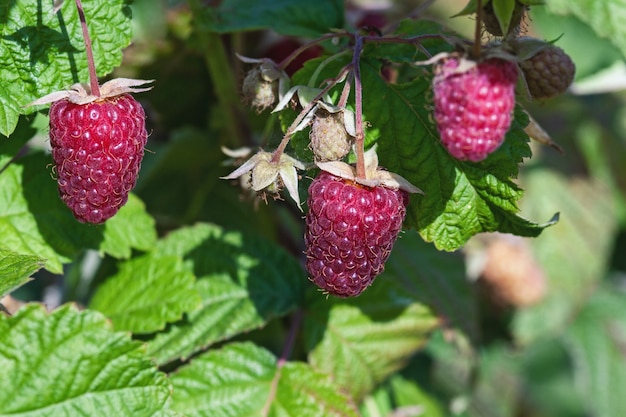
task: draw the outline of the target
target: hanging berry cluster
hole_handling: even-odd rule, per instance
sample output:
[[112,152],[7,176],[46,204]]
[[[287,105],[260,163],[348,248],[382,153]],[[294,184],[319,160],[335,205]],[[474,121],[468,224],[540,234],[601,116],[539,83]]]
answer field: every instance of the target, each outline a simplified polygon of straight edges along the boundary
[[[343,297],[356,296],[366,289],[381,272],[402,227],[410,194],[422,192],[402,177],[379,166],[375,147],[365,152],[360,57],[365,43],[395,42],[414,45],[429,54],[422,45],[424,40],[442,35],[423,35],[410,38],[341,32],[330,34],[306,44],[280,63],[265,59],[239,58],[254,66],[245,78],[243,88],[244,100],[260,111],[273,107],[273,113],[295,106],[300,110],[277,148],[273,152],[260,151],[224,179],[232,179],[247,176],[249,187],[259,193],[279,193],[284,187],[300,208],[297,170],[314,169],[320,170],[309,187],[305,225],[306,268],[312,281],[327,293]],[[415,65],[433,65],[433,116],[441,143],[454,159],[479,163],[501,146],[510,127],[516,102],[516,87],[522,86],[522,92],[529,98],[544,99],[563,93],[572,82],[575,69],[571,59],[559,48],[548,42],[521,36],[528,7],[524,1],[508,0],[508,12],[502,13],[502,1],[471,2],[463,14],[476,14],[476,35],[473,42],[453,41],[456,51],[439,54]],[[284,69],[299,53],[330,38],[348,38],[353,60],[321,88],[299,85],[288,89],[289,78]],[[308,165],[284,154],[287,145],[294,133],[309,128],[310,147],[314,156],[314,165]],[[342,83],[343,89],[337,104],[331,101],[328,91]],[[352,148],[356,165],[345,162]],[[347,102],[354,87],[354,103]],[[483,43],[485,31],[490,39]]]

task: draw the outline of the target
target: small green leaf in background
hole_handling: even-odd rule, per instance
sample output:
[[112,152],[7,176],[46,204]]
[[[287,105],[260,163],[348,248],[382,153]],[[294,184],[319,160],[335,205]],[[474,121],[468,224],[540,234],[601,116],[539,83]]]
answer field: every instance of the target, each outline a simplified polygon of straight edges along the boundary
[[158,370],[145,354],[140,343],[132,341],[127,333],[113,332],[105,317],[93,311],[78,311],[74,306],[66,305],[51,313],[47,313],[42,306],[31,304],[22,308],[12,317],[0,316],[0,368],[2,372],[3,387],[0,391],[0,417],[11,416],[72,417],[78,414],[93,417],[129,416],[138,417],[151,417],[160,415],[169,406],[171,386],[165,375]]
[[192,310],[200,303],[193,273],[183,266],[182,259],[176,256],[159,256],[148,254],[122,263],[118,273],[99,286],[90,303],[90,307],[101,312],[111,319],[116,330],[126,330],[136,333],[148,333],[162,330],[166,324],[181,319],[183,314]]
[[362,417],[402,416],[411,417],[417,417],[421,416],[430,417],[446,417],[444,408],[435,397],[423,390],[415,381],[409,380],[399,374],[395,374],[389,378],[390,379],[363,401],[361,407]]
[[249,342],[228,345],[218,350],[209,351],[195,358],[172,375],[171,380],[174,387],[173,408],[190,417],[272,416],[325,417],[355,417],[359,414],[350,398],[342,394],[338,387],[326,376],[315,372],[306,363],[280,362],[269,352]]
[[33,255],[21,255],[0,246],[0,299],[13,290],[29,281],[30,276],[43,267],[44,263],[43,259]]
[[220,2],[219,7],[206,7],[206,14],[198,17],[200,27],[209,31],[221,33],[256,30],[269,28],[283,35],[303,37],[315,37],[328,32],[332,29],[344,28],[344,5],[342,0],[319,0],[311,2],[304,2],[300,0],[280,0],[268,1],[246,0],[226,0]]
[[622,416],[626,415],[626,399],[622,391],[626,384],[626,324],[623,319],[626,315],[626,295],[613,288],[603,288],[595,293],[568,329],[564,337],[566,349],[570,352],[574,361],[575,377],[579,394],[585,401],[585,407],[588,415],[603,417]]
[[470,415],[485,417],[516,417],[517,410],[515,405],[518,404],[522,393],[521,388],[522,381],[519,372],[521,363],[518,356],[504,344],[494,344],[480,353],[479,369],[477,370],[478,380],[474,387],[469,404]]
[[38,256],[46,260],[45,269],[54,273],[62,273],[62,264],[70,262],[73,256],[86,248],[96,249],[103,253],[108,253],[115,257],[130,256],[132,248],[145,250],[152,246],[156,239],[154,220],[146,213],[142,203],[136,198],[131,196],[128,202],[115,217],[104,225],[96,225],[84,224],[77,221],[59,197],[56,182],[51,178],[50,171],[51,160],[50,155],[43,152],[35,152],[10,164],[0,175],[0,234],[3,246],[8,247],[18,254]]
[[574,376],[576,367],[559,337],[550,339],[543,339],[529,346],[522,352],[524,364],[523,375],[525,380],[524,389],[524,401],[534,407],[537,415],[544,416],[573,417],[581,417],[586,416],[584,404],[587,395],[580,395],[577,391],[576,382]]
[[294,309],[301,301],[307,279],[298,261],[277,245],[267,240],[237,232],[226,231],[216,225],[198,224],[192,227],[178,229],[159,242],[154,253],[159,256],[172,255],[183,257],[188,269],[197,277],[196,286],[202,300],[199,308],[189,313],[183,321],[174,323],[148,343],[148,352],[155,356],[158,363],[165,363],[180,357],[186,358],[195,352],[215,342],[227,339],[242,332],[262,327],[268,320],[285,315]]
[[317,292],[315,301],[306,308],[304,323],[306,345],[309,352],[309,360],[314,369],[332,375],[337,383],[359,401],[392,373],[403,367],[411,356],[426,343],[429,333],[439,325],[439,321],[428,308],[420,304],[391,276],[381,275],[367,291],[357,298],[346,300],[334,298],[327,299]]
[[[0,89],[0,134],[7,136],[11,134],[17,125],[19,115],[34,110],[22,107],[39,97],[55,91],[65,89],[75,83],[88,81],[87,61],[85,53],[81,28],[75,3],[71,1],[65,1],[59,13],[52,13],[53,1],[25,0],[18,2],[1,2],[0,7]],[[109,73],[122,62],[122,49],[130,44],[131,36],[131,13],[126,0],[112,0],[104,2],[87,2],[84,7],[93,46],[93,52],[98,74],[102,76]]]

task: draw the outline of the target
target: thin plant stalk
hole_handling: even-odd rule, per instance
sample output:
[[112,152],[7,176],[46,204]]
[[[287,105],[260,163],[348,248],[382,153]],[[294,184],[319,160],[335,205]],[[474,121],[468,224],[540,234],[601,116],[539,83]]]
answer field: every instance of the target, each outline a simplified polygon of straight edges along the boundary
[[98,82],[96,69],[93,55],[92,44],[89,34],[85,16],[81,0],[75,0],[76,5],[80,20],[82,29],[87,58],[90,82],[91,94],[97,97],[100,97],[100,88]]

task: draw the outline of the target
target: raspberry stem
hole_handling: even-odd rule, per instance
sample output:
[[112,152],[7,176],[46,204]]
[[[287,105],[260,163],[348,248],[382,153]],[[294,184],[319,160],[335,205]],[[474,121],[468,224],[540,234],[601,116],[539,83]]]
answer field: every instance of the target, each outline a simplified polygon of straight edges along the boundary
[[473,50],[472,54],[474,59],[479,59],[481,52],[481,42],[482,20],[482,15],[483,11],[482,6],[482,0],[477,0],[476,20],[475,31],[475,36],[474,41]]
[[321,90],[319,94],[314,97],[306,107],[302,109],[302,110],[287,130],[281,142],[272,156],[271,163],[278,163],[282,154],[283,153],[295,130],[300,123],[313,108],[321,98],[329,92],[339,81],[343,79],[347,72],[351,69],[351,65],[346,65],[335,78],[328,80],[328,84],[325,88]]
[[280,357],[277,362],[277,370],[271,383],[270,392],[261,412],[261,416],[268,416],[270,407],[275,399],[277,393],[278,383],[280,379],[282,367],[287,363],[293,349],[298,331],[302,322],[303,314],[303,310],[299,309],[293,315],[287,338]]
[[310,41],[306,43],[299,47],[295,50],[278,64],[278,68],[283,70],[299,55],[303,52],[309,48],[318,44],[326,40],[333,39],[333,38],[350,36],[350,34],[346,32],[342,32],[340,33],[332,33],[326,34],[316,39]]
[[360,57],[363,46],[363,37],[358,36],[356,39],[352,61],[355,89],[355,110],[356,126],[355,151],[357,159],[356,166],[356,177],[362,179],[367,179],[366,174],[364,152],[364,132],[362,110],[362,89],[360,67]]
[[338,107],[345,107],[347,103],[350,93],[353,74],[351,73],[350,73],[345,83],[339,100],[337,104]]
[[91,94],[97,97],[100,97],[100,90],[98,82],[97,75],[93,53],[91,40],[89,34],[85,16],[81,0],[75,0],[75,1],[81,24],[86,52],[88,64],[90,83],[91,90]]

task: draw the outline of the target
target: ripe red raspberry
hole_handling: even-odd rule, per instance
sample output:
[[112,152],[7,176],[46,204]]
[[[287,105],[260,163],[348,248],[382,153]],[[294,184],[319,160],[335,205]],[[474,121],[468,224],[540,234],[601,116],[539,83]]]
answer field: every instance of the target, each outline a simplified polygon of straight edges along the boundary
[[511,114],[515,104],[515,86],[518,75],[516,64],[502,59],[491,58],[476,64],[467,70],[459,68],[461,63],[468,63],[453,56],[448,58],[437,68],[433,84],[435,108],[434,114],[441,140],[443,144],[452,156],[460,160],[481,161],[500,146],[511,123]]
[[134,188],[144,152],[147,136],[145,125],[145,114],[142,106],[128,93],[85,104],[75,104],[66,99],[55,101],[50,108],[50,139],[60,196],[79,221],[98,224],[112,217],[126,203],[130,190]]
[[529,92],[534,99],[547,99],[564,93],[573,81],[575,73],[575,65],[569,56],[560,48],[551,44],[535,55],[526,60],[522,61],[519,65],[523,72]]
[[305,244],[306,248],[306,268],[313,282],[328,293],[342,297],[357,296],[369,286],[377,275],[383,271],[385,263],[400,231],[405,217],[408,200],[407,192],[379,186],[367,187],[322,171],[309,186],[308,210],[306,217]]

